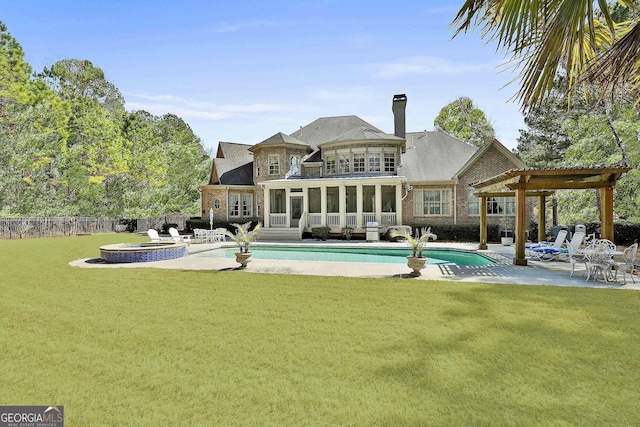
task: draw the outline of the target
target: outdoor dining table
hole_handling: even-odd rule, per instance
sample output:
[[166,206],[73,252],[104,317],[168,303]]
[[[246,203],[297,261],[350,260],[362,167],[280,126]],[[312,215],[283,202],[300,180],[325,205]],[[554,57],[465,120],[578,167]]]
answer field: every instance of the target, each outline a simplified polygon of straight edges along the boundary
[[600,277],[606,282],[613,281],[616,276],[613,268],[614,266],[613,257],[623,255],[623,252],[617,250],[614,244],[607,240],[599,240],[590,245],[586,248],[580,249],[577,251],[579,255],[583,255],[587,261],[587,268],[590,270],[586,280],[590,280],[589,279],[593,273],[595,281]]

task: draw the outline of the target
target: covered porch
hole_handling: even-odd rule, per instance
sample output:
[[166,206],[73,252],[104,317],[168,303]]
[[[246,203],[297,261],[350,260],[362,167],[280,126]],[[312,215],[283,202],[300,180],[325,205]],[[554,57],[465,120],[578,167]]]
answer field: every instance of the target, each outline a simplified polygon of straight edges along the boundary
[[374,177],[306,179],[268,181],[261,184],[264,190],[264,228],[299,228],[306,232],[315,227],[329,227],[332,232],[340,232],[343,227],[351,227],[356,232],[364,232],[368,222],[377,222],[382,228],[402,224],[402,201],[406,194],[405,177]]
[[554,190],[589,189],[598,189],[600,193],[601,204],[600,209],[601,233],[603,239],[614,240],[614,233],[613,222],[614,214],[613,191],[618,179],[632,168],[624,166],[604,166],[600,167],[585,167],[550,169],[524,169],[512,170],[472,185],[477,191],[476,195],[480,198],[480,248],[486,248],[487,229],[486,216],[486,205],[488,197],[516,196],[515,256],[512,262],[517,265],[528,265],[525,256],[526,206],[526,196],[537,196],[539,201],[538,226],[538,241],[544,240],[546,235],[545,224],[545,210],[546,198]]

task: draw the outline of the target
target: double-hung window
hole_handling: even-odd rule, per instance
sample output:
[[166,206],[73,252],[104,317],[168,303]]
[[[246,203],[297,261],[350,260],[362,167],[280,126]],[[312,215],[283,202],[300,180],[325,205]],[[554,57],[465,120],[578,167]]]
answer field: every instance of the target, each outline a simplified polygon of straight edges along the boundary
[[[487,200],[487,208],[486,212],[488,216],[495,215],[493,216],[515,215],[516,211],[515,206],[515,197],[489,197]],[[479,215],[480,211],[480,199],[473,193],[478,190],[469,187],[467,199],[468,207],[468,215],[472,216]]]
[[336,172],[336,156],[334,155],[330,155],[326,157],[325,161],[326,167],[325,165],[325,170],[327,175],[334,175]]
[[365,172],[365,154],[363,153],[353,153],[353,172],[357,173],[361,173]]
[[384,171],[387,172],[395,172],[395,153],[386,152],[385,154],[384,152]]
[[419,216],[451,216],[452,193],[451,189],[425,189],[423,190],[414,190],[414,215]]
[[250,194],[243,194],[242,197],[242,216],[245,217],[252,217],[252,195]]
[[279,160],[279,156],[277,155],[269,155],[268,159],[269,175],[279,175],[280,173]]
[[232,217],[238,217],[240,216],[239,205],[239,200],[240,196],[237,194],[230,194],[229,197],[229,216]]

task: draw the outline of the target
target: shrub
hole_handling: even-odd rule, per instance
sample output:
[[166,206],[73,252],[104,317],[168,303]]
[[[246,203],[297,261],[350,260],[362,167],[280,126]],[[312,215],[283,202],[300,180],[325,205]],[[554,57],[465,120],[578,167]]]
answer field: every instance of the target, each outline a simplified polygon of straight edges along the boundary
[[169,233],[169,228],[176,228],[177,230],[178,224],[176,223],[164,223],[162,226],[162,233],[167,234]]
[[329,235],[330,231],[330,227],[316,227],[312,228],[312,237],[316,239],[319,239],[323,241],[326,241]]

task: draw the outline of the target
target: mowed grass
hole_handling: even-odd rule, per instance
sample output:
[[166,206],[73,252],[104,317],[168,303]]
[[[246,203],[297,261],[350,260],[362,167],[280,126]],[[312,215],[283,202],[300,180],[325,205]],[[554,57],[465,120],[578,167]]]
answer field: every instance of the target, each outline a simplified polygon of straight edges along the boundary
[[135,235],[103,235],[0,242],[1,277],[0,318],[0,405],[64,405],[67,426],[190,425],[382,425],[639,425],[640,417],[640,292],[633,291],[504,285],[486,285],[394,279],[365,279],[258,274],[247,272],[188,271],[148,269],[85,269],[68,266],[70,260],[98,256],[100,244],[146,240]]

